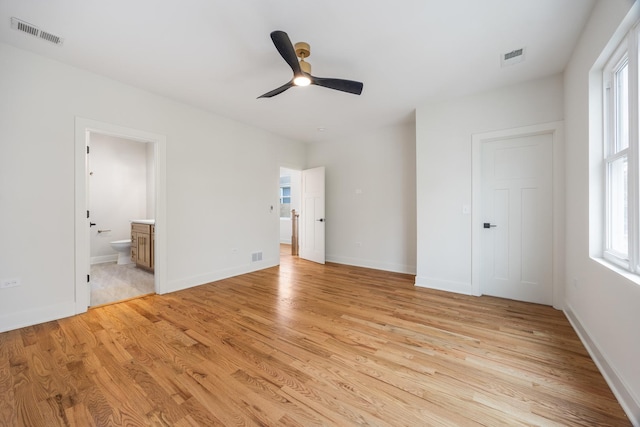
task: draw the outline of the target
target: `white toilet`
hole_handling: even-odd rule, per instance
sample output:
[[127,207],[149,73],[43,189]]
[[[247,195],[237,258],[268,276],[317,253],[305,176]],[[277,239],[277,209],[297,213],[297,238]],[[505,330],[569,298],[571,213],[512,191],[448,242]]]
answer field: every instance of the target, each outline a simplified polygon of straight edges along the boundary
[[114,241],[110,242],[111,247],[118,252],[117,264],[121,265],[128,264],[132,263],[131,258],[131,240],[130,239],[126,240],[122,240]]

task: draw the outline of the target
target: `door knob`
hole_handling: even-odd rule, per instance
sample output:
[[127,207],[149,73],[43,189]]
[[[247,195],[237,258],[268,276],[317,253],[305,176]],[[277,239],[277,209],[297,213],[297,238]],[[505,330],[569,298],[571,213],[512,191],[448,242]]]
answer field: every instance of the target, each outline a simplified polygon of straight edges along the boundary
[[325,222],[325,219],[323,218],[318,219],[317,221],[321,222]]
[[483,226],[483,228],[487,228],[485,229],[497,227],[497,225],[488,223],[484,223]]

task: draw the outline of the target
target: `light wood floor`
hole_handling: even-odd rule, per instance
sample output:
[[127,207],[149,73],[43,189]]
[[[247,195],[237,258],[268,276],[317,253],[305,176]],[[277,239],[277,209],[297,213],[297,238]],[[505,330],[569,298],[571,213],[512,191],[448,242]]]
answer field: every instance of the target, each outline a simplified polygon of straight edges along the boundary
[[476,298],[416,288],[411,276],[331,264],[323,266],[284,256],[281,266],[165,295],[154,295],[94,309],[83,315],[0,334],[0,425],[55,426],[157,425],[161,426],[346,425],[408,426],[631,425],[562,312],[548,307],[486,297]]

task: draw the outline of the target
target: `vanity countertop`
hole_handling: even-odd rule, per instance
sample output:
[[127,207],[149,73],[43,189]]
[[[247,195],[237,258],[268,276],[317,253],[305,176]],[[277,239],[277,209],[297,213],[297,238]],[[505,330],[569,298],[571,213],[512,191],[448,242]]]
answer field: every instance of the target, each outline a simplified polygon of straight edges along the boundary
[[134,223],[138,223],[142,224],[155,225],[155,219],[135,219],[137,220],[132,220],[129,222]]

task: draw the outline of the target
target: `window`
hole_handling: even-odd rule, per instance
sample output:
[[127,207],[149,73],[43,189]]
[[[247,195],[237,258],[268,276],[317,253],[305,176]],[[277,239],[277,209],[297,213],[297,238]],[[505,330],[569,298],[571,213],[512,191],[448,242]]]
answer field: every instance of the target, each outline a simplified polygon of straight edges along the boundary
[[291,187],[280,187],[280,203],[285,204],[290,204]]
[[280,176],[280,218],[291,218],[291,176]]
[[640,198],[638,192],[638,121],[638,88],[639,84],[638,63],[638,29],[633,29],[610,58],[605,67],[603,75],[604,91],[604,136],[605,222],[604,226],[605,242],[603,257],[609,261],[634,273],[640,272],[640,263],[638,247],[640,241],[638,215]]

